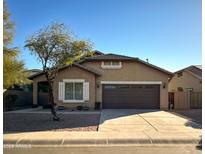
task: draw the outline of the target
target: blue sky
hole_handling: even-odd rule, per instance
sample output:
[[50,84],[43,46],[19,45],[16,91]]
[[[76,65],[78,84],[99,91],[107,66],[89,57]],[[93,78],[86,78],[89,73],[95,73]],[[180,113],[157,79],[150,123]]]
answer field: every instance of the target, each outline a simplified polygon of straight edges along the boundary
[[11,14],[11,18],[16,24],[16,34],[13,46],[16,46],[20,48],[22,52],[20,58],[24,60],[27,68],[41,68],[41,66],[36,59],[36,57],[32,56],[28,50],[24,48],[24,44],[26,37],[36,31],[40,28],[54,21],[66,23],[79,39],[90,39],[94,44],[94,49],[107,53],[115,53],[138,57],[144,61],[147,57],[151,63],[170,71],[174,71],[193,64],[201,64],[201,0],[7,0],[8,6]]

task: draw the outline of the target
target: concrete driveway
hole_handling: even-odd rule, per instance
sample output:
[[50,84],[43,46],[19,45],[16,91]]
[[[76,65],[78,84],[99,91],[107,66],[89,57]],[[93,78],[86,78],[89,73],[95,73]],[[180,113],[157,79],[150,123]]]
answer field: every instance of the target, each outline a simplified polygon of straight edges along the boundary
[[146,133],[146,132],[151,133],[149,132],[177,133],[187,133],[187,134],[191,133],[191,134],[195,133],[200,134],[201,132],[201,125],[197,123],[185,118],[171,113],[166,111],[156,110],[146,110],[124,109],[105,109],[107,110],[102,110],[100,120],[100,122],[98,130],[102,132],[109,132],[111,131],[120,132],[124,131],[129,132],[138,132],[140,131]]

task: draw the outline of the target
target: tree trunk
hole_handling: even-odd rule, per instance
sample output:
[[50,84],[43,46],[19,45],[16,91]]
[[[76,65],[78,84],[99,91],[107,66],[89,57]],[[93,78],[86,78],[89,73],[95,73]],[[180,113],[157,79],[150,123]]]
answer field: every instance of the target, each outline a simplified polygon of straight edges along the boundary
[[53,120],[58,121],[60,120],[56,113],[55,105],[56,107],[56,105],[54,101],[53,90],[53,81],[49,79],[49,77],[47,73],[46,72],[46,76],[48,83],[48,87],[49,97],[49,101],[51,105],[51,112],[53,116]]

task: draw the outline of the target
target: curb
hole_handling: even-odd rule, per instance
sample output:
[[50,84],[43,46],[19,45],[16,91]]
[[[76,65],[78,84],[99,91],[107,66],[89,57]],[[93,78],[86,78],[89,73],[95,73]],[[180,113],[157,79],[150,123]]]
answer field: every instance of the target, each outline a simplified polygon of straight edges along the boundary
[[186,144],[191,144],[198,145],[200,146],[202,141],[199,139],[149,139],[132,139],[121,139],[117,138],[119,139],[69,139],[63,140],[59,139],[49,140],[43,139],[45,140],[37,140],[39,139],[31,140],[26,139],[18,140],[10,140],[5,139],[3,140],[3,144],[22,144],[41,145],[62,145],[60,146],[67,145],[111,145],[128,144],[149,145],[158,144],[156,145],[164,144],[162,145],[171,144],[175,145]]

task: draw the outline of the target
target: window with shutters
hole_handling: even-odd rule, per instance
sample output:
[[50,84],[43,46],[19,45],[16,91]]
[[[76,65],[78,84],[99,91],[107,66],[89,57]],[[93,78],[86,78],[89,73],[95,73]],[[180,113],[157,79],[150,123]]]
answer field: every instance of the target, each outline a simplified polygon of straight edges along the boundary
[[83,100],[83,82],[65,82],[65,100]]
[[63,82],[59,82],[59,88],[58,95],[59,101],[62,101],[66,103],[81,103],[87,101],[89,101],[89,82],[85,82],[85,80],[83,79],[63,79]]

